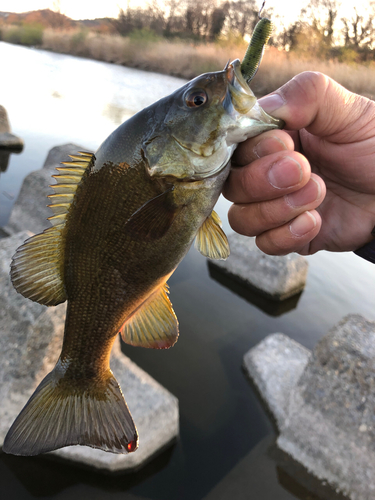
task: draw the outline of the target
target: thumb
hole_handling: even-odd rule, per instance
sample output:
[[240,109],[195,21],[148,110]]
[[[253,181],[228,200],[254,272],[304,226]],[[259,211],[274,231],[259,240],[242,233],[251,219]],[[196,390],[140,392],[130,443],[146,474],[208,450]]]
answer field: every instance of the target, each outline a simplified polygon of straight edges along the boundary
[[261,107],[268,113],[286,122],[286,129],[293,130],[305,129],[313,135],[327,138],[331,141],[341,143],[362,140],[373,135],[375,123],[375,103],[366,98],[353,93],[349,91],[327,76],[317,72],[304,72],[295,77],[273,93],[259,100]]

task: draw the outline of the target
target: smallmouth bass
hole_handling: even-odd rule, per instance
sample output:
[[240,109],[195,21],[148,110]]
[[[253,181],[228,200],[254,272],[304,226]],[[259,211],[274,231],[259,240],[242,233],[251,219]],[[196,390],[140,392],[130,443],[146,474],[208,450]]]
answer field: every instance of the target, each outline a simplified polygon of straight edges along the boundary
[[172,346],[178,338],[178,323],[168,296],[167,281],[196,238],[196,246],[203,255],[213,258],[226,258],[229,253],[227,241],[213,208],[229,173],[231,156],[237,144],[268,129],[279,127],[281,123],[268,115],[261,109],[241,74],[240,61],[234,61],[222,71],[201,75],[171,94],[133,116],[110,135],[94,154],[82,152],[57,170],[54,196],[50,195],[53,227],[29,239],[18,250],[13,259],[11,275],[15,288],[26,297],[46,305],[55,305],[68,301],[63,347],[55,368],[41,383],[15,421],[5,439],[3,451],[19,455],[34,455],[71,445],[81,444],[116,453],[134,452],[138,445],[137,431],[120,389],[110,369],[109,356],[119,330],[125,342],[135,346],[165,348]]

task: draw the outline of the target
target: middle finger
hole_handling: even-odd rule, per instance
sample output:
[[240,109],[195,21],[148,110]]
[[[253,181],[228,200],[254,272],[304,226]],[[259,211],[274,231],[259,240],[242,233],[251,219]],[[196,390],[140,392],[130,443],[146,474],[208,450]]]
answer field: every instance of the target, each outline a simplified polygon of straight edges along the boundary
[[242,167],[234,167],[231,171],[230,175],[223,189],[223,195],[230,201],[237,203],[248,203],[271,200],[284,196],[300,189],[309,181],[311,174],[310,164],[304,156],[294,151],[281,151],[258,159],[249,165]]

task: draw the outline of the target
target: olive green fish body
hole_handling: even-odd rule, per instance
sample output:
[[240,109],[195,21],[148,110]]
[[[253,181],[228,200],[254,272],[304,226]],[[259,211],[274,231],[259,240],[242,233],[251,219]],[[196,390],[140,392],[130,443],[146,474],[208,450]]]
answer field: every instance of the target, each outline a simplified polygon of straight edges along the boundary
[[[87,363],[90,367],[99,357],[101,350],[110,350],[112,342],[126,319],[151,293],[165,282],[188,251],[199,228],[210,214],[230,169],[224,169],[218,177],[192,183],[157,182],[144,176],[144,166],[141,160],[137,165],[107,163],[83,181],[76,204],[72,209],[67,222],[65,283],[68,299],[68,313],[62,357],[76,360],[80,368],[89,354]],[[153,208],[155,220],[140,220],[133,225],[131,217],[150,200],[156,201]],[[124,195],[115,198],[111,195],[115,188]],[[147,233],[161,222],[154,235]],[[92,347],[88,354],[86,346],[89,341]],[[102,186],[111,187],[107,192]],[[80,344],[78,349],[77,338]]]
[[200,76],[136,115],[116,129],[104,142],[95,154],[82,152],[60,166],[50,206],[55,215],[50,218],[52,227],[26,241],[17,251],[12,261],[11,276],[15,288],[26,297],[46,305],[55,305],[67,300],[68,304],[62,352],[54,370],[43,380],[11,427],[5,439],[3,451],[19,455],[32,455],[75,444],[85,445],[116,453],[134,452],[138,445],[137,431],[118,384],[109,367],[110,352],[119,330],[124,341],[134,346],[165,348],[172,346],[178,338],[178,322],[168,296],[167,281],[196,238],[195,246],[202,254],[211,258],[224,259],[229,255],[229,247],[218,216],[213,209],[229,171],[231,156],[237,144],[268,129],[279,127],[280,123],[262,110],[241,74],[240,63],[238,59],[221,71]]

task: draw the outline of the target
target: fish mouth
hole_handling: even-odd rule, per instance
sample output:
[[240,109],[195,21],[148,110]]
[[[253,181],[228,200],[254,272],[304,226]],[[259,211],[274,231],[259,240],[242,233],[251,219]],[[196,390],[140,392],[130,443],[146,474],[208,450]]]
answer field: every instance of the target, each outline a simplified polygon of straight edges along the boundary
[[225,97],[223,104],[227,112],[235,121],[240,129],[247,129],[247,134],[244,140],[247,138],[253,137],[266,130],[278,128],[284,128],[285,124],[282,120],[274,117],[265,112],[258,102],[246,81],[242,75],[241,70],[241,64],[239,58],[226,65],[225,70],[227,75],[228,83],[227,95]]

